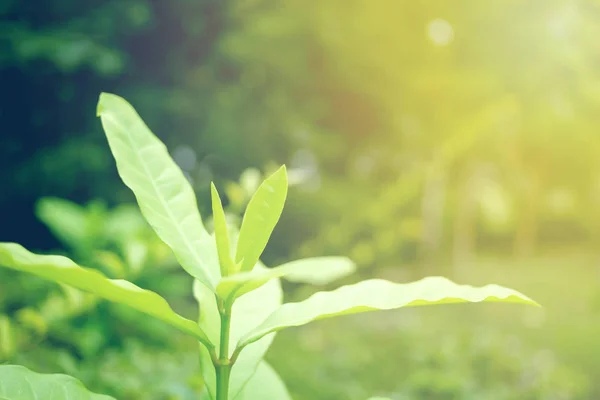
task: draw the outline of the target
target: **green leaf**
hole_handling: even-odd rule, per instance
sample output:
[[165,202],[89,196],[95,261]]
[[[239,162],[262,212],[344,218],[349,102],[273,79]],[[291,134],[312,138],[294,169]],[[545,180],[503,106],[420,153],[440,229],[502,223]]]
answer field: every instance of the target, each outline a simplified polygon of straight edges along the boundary
[[267,362],[263,361],[259,365],[253,377],[248,382],[236,400],[253,400],[257,399],[266,400],[292,400],[292,399],[284,383],[276,372]]
[[231,253],[227,223],[220,197],[214,183],[211,183],[211,193],[214,229],[218,253],[221,275],[221,276],[225,277],[234,273],[236,269]]
[[306,300],[301,302],[285,304],[272,314],[258,327],[241,339],[238,346],[243,347],[259,339],[268,334],[290,327],[303,325],[316,320],[338,316],[380,310],[388,310],[411,306],[454,303],[477,302],[496,302],[519,303],[538,305],[537,303],[517,291],[496,285],[487,285],[483,287],[475,287],[468,285],[459,285],[443,277],[429,277],[412,283],[400,284],[378,279],[364,281],[353,285],[344,286],[333,291],[316,293]]
[[[282,304],[283,294],[279,280],[275,279],[240,299],[233,305],[232,314],[232,322],[230,334],[230,343],[235,344],[244,335],[256,327],[270,314]],[[235,400],[244,386],[254,374],[261,360],[274,339],[274,335],[267,335],[260,340],[247,347],[239,356],[231,371],[230,382],[230,399]],[[218,347],[220,340],[219,336],[220,318],[214,293],[209,290],[197,281],[194,283],[194,295],[200,306],[200,314],[199,325],[205,331],[212,342]],[[208,351],[201,347],[201,371],[211,398],[215,398],[216,375]],[[267,268],[258,263],[257,269],[262,270]],[[230,346],[230,357],[233,351],[233,346]]]
[[286,168],[283,166],[263,182],[259,187],[253,196],[248,205],[243,218],[237,245],[235,260],[236,264],[241,262],[241,266],[240,271],[244,272],[252,270],[258,261],[267,244],[272,232],[276,225],[281,215],[287,195],[288,186]]
[[0,243],[0,266],[16,270],[30,273],[57,283],[64,284],[86,291],[113,302],[125,305],[156,318],[196,338],[207,346],[213,347],[205,334],[196,323],[177,314],[172,310],[164,298],[153,292],[142,289],[128,281],[122,280],[110,280],[96,270],[82,268],[66,257],[51,255],[38,255],[30,252],[22,246],[15,243]]
[[234,300],[262,286],[271,280],[282,276],[285,272],[285,270],[272,268],[270,269],[256,269],[252,271],[239,273],[228,277],[222,278],[220,282],[217,286],[217,294],[228,306],[233,304]]
[[220,298],[224,300],[226,304],[232,304],[234,300],[255,289],[261,286],[272,279],[281,277],[288,280],[296,282],[304,282],[314,284],[326,284],[333,280],[338,279],[351,273],[355,270],[355,264],[349,259],[345,257],[317,257],[298,260],[286,263],[278,267],[267,269],[263,269],[240,273],[222,278],[217,287],[217,293]]
[[346,257],[326,256],[328,257],[316,257],[297,260],[286,263],[276,268],[284,269],[286,272],[282,277],[291,282],[305,283],[313,285],[325,285],[354,273],[356,269],[356,265],[353,261]]
[[[233,306],[231,335],[230,340],[230,352],[234,351],[235,345],[244,335],[256,328],[273,312],[280,307],[283,301],[283,294],[280,279],[275,279],[240,299]],[[252,377],[275,337],[275,334],[269,334],[245,349],[243,353],[239,355],[234,366],[232,367],[230,387],[231,398],[235,400],[248,381]],[[255,268],[267,268],[259,263]]]
[[113,94],[101,93],[98,105],[98,114],[101,120],[120,175],[124,182],[134,193],[143,215],[160,237],[173,251],[178,261],[185,270],[212,290],[214,290],[220,274],[213,238],[206,232],[197,208],[196,196],[191,186],[181,170],[172,159],[165,146],[150,130],[130,104],[122,98]]
[[116,400],[109,396],[97,394],[88,391],[80,381],[70,376],[61,374],[42,374],[34,372],[22,366],[8,365],[0,365],[0,399],[13,400],[65,400],[69,399],[86,400]]
[[86,227],[88,223],[87,212],[84,208],[79,205],[63,199],[51,197],[47,197],[39,200],[36,205],[36,215],[52,232],[62,243],[71,248],[78,248],[88,234]]

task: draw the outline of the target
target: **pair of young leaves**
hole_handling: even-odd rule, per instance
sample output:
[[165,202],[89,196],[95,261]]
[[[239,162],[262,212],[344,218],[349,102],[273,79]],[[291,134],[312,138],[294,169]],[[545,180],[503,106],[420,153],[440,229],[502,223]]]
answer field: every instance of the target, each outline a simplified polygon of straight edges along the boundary
[[[532,300],[513,290],[494,285],[479,288],[455,284],[441,277],[432,277],[409,284],[397,284],[381,280],[369,280],[328,292],[319,292],[303,302],[281,305],[280,277],[310,283],[324,283],[351,272],[355,266],[346,258],[330,257],[299,260],[270,270],[259,265],[259,259],[281,214],[287,194],[287,180],[285,167],[281,168],[261,185],[248,205],[237,240],[232,240],[232,231],[227,227],[217,190],[212,186],[215,236],[209,234],[205,229],[198,211],[194,192],[184,175],[171,158],[165,146],[149,129],[130,104],[116,95],[101,94],[98,111],[122,181],[133,191],[143,215],[159,236],[171,249],[182,267],[196,279],[195,292],[202,310],[199,323],[184,318],[173,312],[163,298],[123,280],[109,280],[96,271],[84,269],[65,257],[36,255],[14,243],[0,243],[0,265],[23,271],[94,293],[103,298],[126,305],[159,319],[198,339],[202,344],[203,371],[209,396],[214,397],[214,371],[207,352],[218,347],[220,325],[216,317],[216,296],[229,305],[233,305],[232,340],[242,352],[232,371],[230,399],[250,400],[248,389],[260,379],[268,379],[275,388],[278,378],[274,371],[262,360],[275,332],[288,327],[302,325],[317,319],[375,310],[384,310],[416,305],[465,302],[496,301],[535,304]],[[265,383],[254,385],[264,389]]]

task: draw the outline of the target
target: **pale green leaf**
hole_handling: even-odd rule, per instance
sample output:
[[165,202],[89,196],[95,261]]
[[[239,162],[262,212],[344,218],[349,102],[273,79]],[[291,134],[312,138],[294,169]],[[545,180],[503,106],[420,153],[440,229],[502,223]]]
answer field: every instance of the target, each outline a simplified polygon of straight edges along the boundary
[[258,261],[267,244],[272,232],[276,225],[281,215],[287,195],[287,175],[285,166],[283,166],[263,182],[256,191],[248,204],[243,218],[237,245],[235,260],[236,264],[241,262],[241,266],[240,270],[243,272],[252,270]]
[[487,285],[483,287],[475,287],[468,285],[459,285],[443,277],[429,277],[412,283],[400,284],[378,279],[364,281],[353,285],[344,286],[333,291],[316,293],[306,300],[301,302],[285,304],[268,317],[261,325],[242,338],[238,346],[242,347],[259,339],[266,335],[288,327],[299,326],[316,320],[338,316],[380,310],[388,310],[411,306],[453,303],[478,302],[496,302],[519,303],[538,305],[534,301],[514,290],[496,285]]
[[128,281],[109,279],[96,270],[82,268],[66,257],[51,255],[38,255],[30,252],[20,245],[13,243],[0,243],[0,266],[33,274],[51,281],[71,286],[78,289],[86,291],[113,302],[126,305],[134,309],[158,319],[196,338],[207,346],[212,346],[206,335],[196,323],[177,314],[172,310],[164,298],[153,292],[142,289]]
[[222,278],[217,287],[217,294],[225,303],[230,305],[233,304],[234,300],[262,286],[271,280],[282,276],[285,272],[285,270],[272,268],[263,270],[255,269],[252,271],[239,273],[228,277]]
[[34,372],[22,366],[8,365],[0,365],[0,399],[13,400],[67,400],[71,399],[82,400],[116,400],[109,396],[97,394],[88,391],[80,381],[70,376],[62,374],[42,374]]
[[302,282],[314,284],[325,284],[352,273],[355,269],[355,264],[349,259],[345,257],[314,257],[293,261],[274,268],[249,271],[222,278],[217,287],[217,293],[227,304],[231,304],[234,300],[251,291],[261,286],[270,280],[279,277],[296,282]]
[[[233,305],[232,314],[232,322],[230,336],[230,356],[232,355],[234,344],[238,342],[241,337],[259,325],[265,318],[282,304],[283,294],[279,280],[275,279],[240,299]],[[267,335],[260,340],[247,347],[239,356],[231,371],[230,384],[230,399],[235,400],[244,386],[254,374],[261,360],[272,342],[274,335]],[[202,285],[199,281],[195,281],[194,294],[200,306],[200,315],[199,324],[217,348],[219,345],[220,318],[214,293]],[[201,347],[201,370],[210,398],[215,399],[216,376],[209,353]],[[266,268],[259,263],[256,268],[262,270]]]
[[315,257],[296,260],[284,264],[275,268],[280,268],[286,271],[283,278],[291,282],[305,283],[313,285],[325,285],[354,273],[356,269],[355,263],[347,257],[328,256],[324,257]]
[[220,266],[221,276],[225,277],[235,273],[236,268],[232,257],[226,218],[218,192],[214,184],[211,182],[211,191],[213,218],[214,228]]
[[205,230],[198,210],[195,193],[183,173],[170,156],[166,147],[150,130],[132,106],[125,99],[112,94],[102,93],[99,100],[97,112],[101,120],[120,175],[123,181],[134,193],[143,215],[159,236],[173,251],[180,264],[187,272],[213,290],[220,276],[214,240]]
[[236,400],[253,400],[257,399],[266,400],[292,400],[292,399],[284,383],[276,372],[267,362],[263,361],[259,365],[256,372],[248,382]]
[[[280,307],[283,301],[283,294],[280,279],[274,279],[261,287],[238,300],[233,306],[231,335],[230,340],[230,353],[235,349],[235,345],[246,334],[257,327],[273,312]],[[275,334],[269,334],[245,349],[238,357],[231,373],[230,394],[232,399],[236,400],[243,387],[254,374],[260,362],[263,358],[275,337]],[[255,268],[265,268],[260,262]]]

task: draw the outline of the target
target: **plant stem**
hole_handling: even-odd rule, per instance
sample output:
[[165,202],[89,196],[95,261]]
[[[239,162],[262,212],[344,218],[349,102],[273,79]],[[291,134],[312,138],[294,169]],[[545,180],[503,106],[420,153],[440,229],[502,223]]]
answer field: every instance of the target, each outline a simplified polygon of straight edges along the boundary
[[227,364],[220,364],[216,366],[217,383],[216,392],[216,400],[228,400],[229,384],[230,373],[231,369],[231,365]]
[[221,321],[220,342],[219,361],[229,361],[229,345],[231,321],[231,310],[223,310],[221,313]]
[[214,366],[216,373],[216,400],[228,400],[230,375],[232,364],[229,358],[229,345],[231,322],[231,308],[225,307],[223,302],[218,298],[218,305],[221,318],[220,343],[219,357]]

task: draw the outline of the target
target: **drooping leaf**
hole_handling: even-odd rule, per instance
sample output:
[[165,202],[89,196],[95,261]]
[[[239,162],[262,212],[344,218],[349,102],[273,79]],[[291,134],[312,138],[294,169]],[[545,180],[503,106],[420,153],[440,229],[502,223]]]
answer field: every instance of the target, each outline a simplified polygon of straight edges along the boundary
[[239,400],[253,400],[257,399],[266,400],[292,400],[292,399],[284,383],[276,372],[267,362],[263,361],[259,365],[255,373],[245,386],[240,394],[236,399]]
[[287,195],[287,175],[285,166],[283,166],[263,182],[259,187],[248,204],[243,218],[237,245],[235,260],[236,264],[241,262],[240,271],[244,272],[252,270],[258,261],[267,244],[272,232],[276,225],[281,215]]
[[113,302],[125,305],[156,318],[196,338],[207,346],[212,346],[206,335],[196,323],[177,314],[172,310],[164,298],[153,292],[142,289],[128,281],[109,279],[96,270],[82,268],[66,257],[50,255],[38,255],[30,252],[19,244],[13,243],[0,243],[0,267],[5,267],[19,271],[27,272],[57,283],[68,285],[78,289],[86,291]]
[[[230,334],[230,357],[234,346],[241,337],[262,322],[265,318],[282,304],[282,289],[278,279],[274,279],[236,302],[233,306],[232,313],[232,322]],[[241,353],[232,369],[230,379],[230,399],[236,400],[243,387],[254,374],[261,360],[272,342],[274,335],[266,335],[265,337],[249,346]],[[199,325],[205,331],[212,342],[218,347],[220,340],[219,334],[220,324],[220,318],[214,294],[196,280],[194,287],[194,294],[200,306],[200,314]],[[215,399],[216,379],[215,371],[209,353],[201,347],[201,370],[210,398]],[[259,264],[256,268],[262,270],[266,268]]]
[[352,273],[355,269],[355,264],[349,259],[345,257],[314,257],[293,261],[274,268],[249,271],[222,278],[217,287],[217,294],[227,303],[231,303],[236,299],[249,292],[261,286],[270,280],[279,277],[297,282],[303,282],[315,284],[324,284]]
[[475,287],[468,285],[460,285],[442,277],[429,277],[412,283],[400,284],[378,279],[368,280],[352,285],[344,286],[333,291],[316,293],[304,301],[285,304],[272,314],[258,327],[241,339],[239,346],[244,346],[260,339],[265,335],[290,327],[303,325],[316,320],[338,316],[380,310],[388,310],[411,306],[441,304],[475,302],[496,302],[519,303],[537,305],[537,303],[517,291],[496,285],[487,285],[483,287]]
[[218,253],[220,268],[221,272],[221,276],[225,277],[235,273],[236,268],[232,257],[226,218],[218,192],[214,184],[211,182],[211,189],[212,205],[214,228]]
[[78,380],[70,376],[62,374],[42,374],[34,372],[22,366],[8,365],[0,365],[0,399],[13,400],[66,400],[70,399],[85,400],[117,400],[109,396],[92,393]]
[[204,228],[197,206],[195,193],[183,173],[170,156],[166,147],[150,130],[132,106],[125,99],[112,94],[102,93],[99,100],[97,113],[101,120],[120,175],[123,181],[134,193],[143,215],[160,237],[173,251],[178,261],[185,270],[213,291],[220,275],[214,241]]

